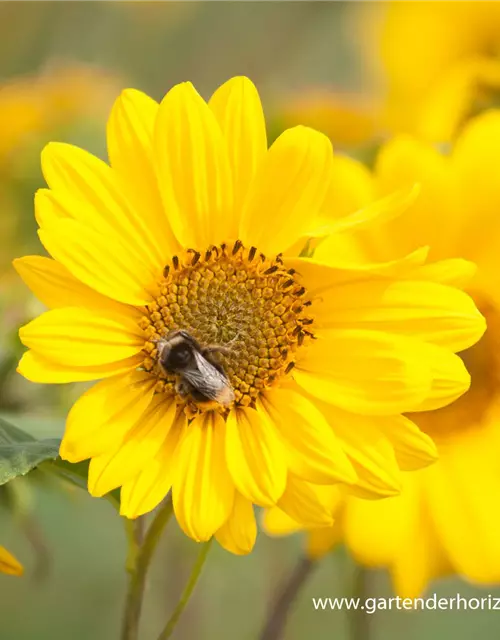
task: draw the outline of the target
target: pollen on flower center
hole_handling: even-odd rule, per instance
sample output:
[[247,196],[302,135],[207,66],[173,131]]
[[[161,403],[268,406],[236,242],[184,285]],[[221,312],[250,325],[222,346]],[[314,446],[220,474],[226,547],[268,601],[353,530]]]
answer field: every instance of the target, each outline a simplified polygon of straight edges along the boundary
[[444,441],[452,435],[472,428],[476,425],[480,425],[495,399],[500,391],[500,315],[494,306],[487,301],[482,296],[472,294],[477,306],[486,319],[488,328],[480,340],[470,348],[458,354],[464,362],[471,376],[471,384],[469,390],[452,404],[437,410],[411,414],[411,418],[417,423],[420,428],[437,441]]
[[[184,256],[174,256],[164,270],[163,278],[159,284],[160,294],[147,308],[147,313],[140,321],[147,338],[143,368],[157,378],[157,391],[176,394],[176,377],[165,373],[159,365],[157,341],[175,330],[186,330],[202,347],[215,346],[223,347],[224,351],[216,356],[234,391],[236,405],[248,406],[253,404],[260,393],[274,384],[293,369],[297,349],[314,336],[311,330],[314,319],[308,314],[311,302],[293,269],[287,270],[280,256],[268,259],[254,247],[245,248],[239,240],[229,245],[211,246],[203,253],[192,250],[186,251]],[[203,410],[206,406],[191,399],[188,404],[191,410]],[[178,397],[179,403],[186,403],[185,399]]]

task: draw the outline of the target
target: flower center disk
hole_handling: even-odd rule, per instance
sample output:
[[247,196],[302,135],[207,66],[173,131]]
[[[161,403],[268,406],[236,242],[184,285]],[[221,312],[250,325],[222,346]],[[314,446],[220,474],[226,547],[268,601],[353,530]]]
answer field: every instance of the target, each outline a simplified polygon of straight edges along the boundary
[[[144,369],[157,378],[157,392],[176,394],[176,376],[167,373],[159,366],[157,342],[176,329],[186,331],[204,348],[215,346],[224,348],[215,356],[233,388],[236,406],[252,406],[260,393],[275,384],[293,370],[297,349],[314,337],[312,330],[313,319],[308,313],[311,303],[294,270],[286,268],[280,256],[268,259],[254,247],[245,248],[239,240],[229,245],[211,246],[204,253],[188,249],[183,256],[174,256],[164,270],[163,277],[159,284],[160,295],[148,305],[140,324],[146,335]],[[189,406],[200,411],[215,407],[191,400]],[[178,402],[186,404],[186,399],[177,394]]]

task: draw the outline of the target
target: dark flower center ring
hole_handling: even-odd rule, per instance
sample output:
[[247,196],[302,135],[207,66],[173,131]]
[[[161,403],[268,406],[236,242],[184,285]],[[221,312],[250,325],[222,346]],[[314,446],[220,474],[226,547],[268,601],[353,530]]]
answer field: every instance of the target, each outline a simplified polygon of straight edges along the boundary
[[[174,330],[185,330],[202,346],[218,345],[223,348],[217,358],[234,391],[235,406],[252,406],[260,393],[274,385],[294,368],[297,349],[314,336],[312,330],[313,319],[308,313],[311,303],[294,270],[285,268],[281,255],[269,260],[254,247],[245,248],[239,240],[230,245],[211,246],[203,253],[192,250],[186,251],[184,256],[174,256],[165,269],[160,285],[160,295],[146,307],[147,312],[140,321],[146,335],[143,368],[157,378],[157,391],[176,395],[176,376],[167,373],[159,366],[158,341]],[[204,410],[203,404],[194,402],[195,410]],[[186,403],[185,399],[178,396],[179,403]]]

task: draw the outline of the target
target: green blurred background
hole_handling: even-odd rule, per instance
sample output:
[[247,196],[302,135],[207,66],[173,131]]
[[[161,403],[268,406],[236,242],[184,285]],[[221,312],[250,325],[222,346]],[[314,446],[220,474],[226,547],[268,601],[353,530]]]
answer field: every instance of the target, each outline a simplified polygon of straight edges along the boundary
[[[376,20],[384,5],[344,2],[0,2],[0,330],[0,414],[37,436],[61,436],[67,409],[82,390],[81,384],[57,389],[31,384],[15,374],[15,363],[21,352],[16,328],[41,310],[8,265],[13,257],[39,251],[32,211],[33,191],[43,185],[39,168],[39,151],[51,139],[76,143],[105,157],[105,118],[114,97],[126,86],[138,87],[158,99],[175,83],[190,79],[205,97],[232,75],[248,74],[259,87],[268,118],[271,139],[285,126],[300,122],[307,96],[332,95],[368,110],[377,85],[376,60],[366,61],[366,25]],[[0,542],[14,552],[27,568],[23,579],[0,575],[0,640],[111,640],[118,639],[126,581],[124,566],[126,546],[123,524],[108,501],[94,499],[77,490],[62,491],[35,473],[0,492]],[[199,586],[175,635],[176,639],[249,640],[256,638],[276,589],[295,564],[301,553],[301,538],[271,539],[260,536],[255,551],[247,558],[232,556],[214,545]],[[396,640],[495,638],[500,637],[500,612],[388,611],[356,618],[346,612],[314,611],[310,598],[353,595],[355,567],[342,550],[322,561],[293,608],[285,639]],[[171,523],[149,581],[142,627],[143,640],[155,638],[176,602],[199,549]],[[439,597],[500,595],[500,590],[475,588],[458,580],[445,580],[433,587]],[[365,596],[391,596],[391,589],[385,573],[365,574]],[[347,142],[320,112],[317,126],[328,130],[338,145],[358,146],[355,129]]]

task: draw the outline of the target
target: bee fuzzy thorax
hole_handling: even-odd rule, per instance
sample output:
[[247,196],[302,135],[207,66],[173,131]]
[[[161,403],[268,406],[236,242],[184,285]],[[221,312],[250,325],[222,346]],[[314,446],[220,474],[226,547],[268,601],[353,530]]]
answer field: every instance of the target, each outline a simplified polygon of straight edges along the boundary
[[313,338],[313,319],[308,313],[311,307],[307,292],[293,269],[287,269],[280,255],[270,261],[254,247],[245,248],[239,240],[232,244],[209,247],[205,252],[189,250],[182,256],[174,256],[164,270],[163,279],[159,284],[160,294],[149,306],[140,323],[146,337],[143,368],[157,377],[157,391],[178,395],[178,401],[194,403],[201,411],[206,410],[205,383],[210,387],[208,399],[216,402],[220,410],[233,404],[240,406],[253,406],[261,392],[274,385],[284,376],[291,375],[297,351],[304,342]]
[[166,374],[173,374],[177,376],[176,391],[183,398],[189,397],[193,400],[199,402],[209,402],[214,401],[224,406],[229,405],[234,399],[234,395],[222,365],[212,358],[214,353],[223,347],[211,346],[205,349],[186,330],[177,330],[169,333],[166,338],[158,340],[158,364]]

